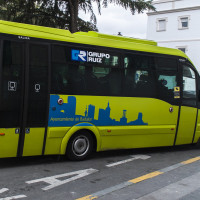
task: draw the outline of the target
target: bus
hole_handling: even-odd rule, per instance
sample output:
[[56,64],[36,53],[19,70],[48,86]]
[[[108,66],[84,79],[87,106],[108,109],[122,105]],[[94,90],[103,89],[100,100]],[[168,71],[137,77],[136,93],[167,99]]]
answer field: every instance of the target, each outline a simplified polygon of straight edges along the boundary
[[103,151],[108,150],[171,146],[197,143],[200,137],[200,118],[199,114],[200,102],[200,79],[197,71],[187,56],[179,50],[162,47],[158,47],[156,42],[125,37],[108,35],[94,32],[78,32],[73,34],[66,30],[24,24],[5,21],[0,21],[0,158],[45,155],[64,155],[72,160],[82,160],[86,158],[94,151]]

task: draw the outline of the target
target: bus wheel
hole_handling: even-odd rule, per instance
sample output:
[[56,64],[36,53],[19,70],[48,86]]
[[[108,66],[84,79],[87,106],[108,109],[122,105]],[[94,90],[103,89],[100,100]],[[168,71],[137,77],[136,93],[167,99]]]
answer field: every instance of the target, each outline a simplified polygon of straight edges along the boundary
[[78,161],[82,160],[89,156],[92,153],[93,147],[94,144],[92,135],[89,132],[85,131],[80,131],[76,133],[71,137],[67,146],[66,153],[67,158],[71,160]]

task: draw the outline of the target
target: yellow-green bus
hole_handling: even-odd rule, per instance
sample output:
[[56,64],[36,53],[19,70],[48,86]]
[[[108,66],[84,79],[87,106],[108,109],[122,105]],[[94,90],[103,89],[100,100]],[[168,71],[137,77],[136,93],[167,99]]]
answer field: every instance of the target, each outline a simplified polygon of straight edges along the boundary
[[94,32],[72,34],[68,31],[4,21],[0,21],[0,158],[6,157],[46,155],[64,155],[73,160],[83,160],[94,151],[101,151],[115,149],[121,149],[170,146],[197,143],[200,137],[199,98],[199,76],[197,71],[184,53],[178,50],[160,47],[153,41],[144,40],[101,34]]

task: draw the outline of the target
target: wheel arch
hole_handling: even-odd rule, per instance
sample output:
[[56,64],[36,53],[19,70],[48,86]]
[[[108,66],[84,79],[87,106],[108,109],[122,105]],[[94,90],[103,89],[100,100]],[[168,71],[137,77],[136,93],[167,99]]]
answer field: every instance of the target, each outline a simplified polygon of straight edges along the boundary
[[93,125],[88,123],[82,123],[78,124],[72,127],[65,135],[61,143],[60,153],[61,155],[65,155],[66,153],[66,149],[69,141],[72,136],[76,133],[82,131],[82,130],[87,131],[91,134],[94,140],[95,144],[95,151],[99,151],[100,149],[101,143],[101,139],[99,131],[96,126]]

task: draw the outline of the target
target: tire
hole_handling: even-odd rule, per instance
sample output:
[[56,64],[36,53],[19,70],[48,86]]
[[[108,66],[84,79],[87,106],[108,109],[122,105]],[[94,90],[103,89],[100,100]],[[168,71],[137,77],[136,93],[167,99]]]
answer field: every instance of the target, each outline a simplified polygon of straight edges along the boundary
[[76,133],[70,138],[70,139],[68,143],[66,151],[66,155],[69,160],[78,161],[84,160],[86,158],[92,153],[94,144],[93,138],[91,134],[89,132],[85,131],[80,131]]

